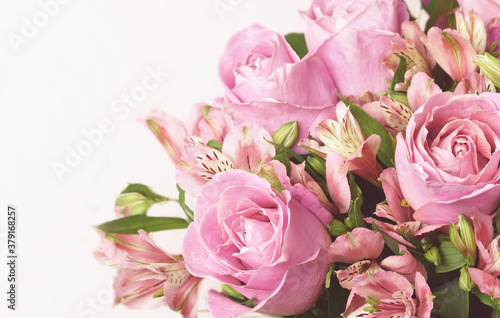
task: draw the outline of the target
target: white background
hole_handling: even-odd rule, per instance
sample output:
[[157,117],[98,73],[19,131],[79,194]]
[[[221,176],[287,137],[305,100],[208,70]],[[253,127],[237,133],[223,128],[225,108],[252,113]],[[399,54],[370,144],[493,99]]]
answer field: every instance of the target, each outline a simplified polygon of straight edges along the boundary
[[[178,317],[166,307],[145,311],[129,310],[122,306],[112,307],[110,284],[115,271],[94,261],[92,253],[98,243],[98,238],[92,226],[114,218],[113,207],[118,193],[130,182],[146,183],[159,193],[169,196],[176,196],[173,165],[164,150],[149,131],[137,120],[148,115],[152,109],[160,108],[180,119],[185,119],[190,106],[201,101],[208,101],[222,93],[217,70],[218,60],[230,35],[242,28],[257,22],[283,33],[302,32],[302,22],[298,12],[310,6],[308,0],[195,0],[105,1],[51,0],[31,1],[0,0],[0,282],[0,315],[10,317]],[[16,312],[7,311],[6,223],[7,204],[14,204],[17,208],[18,299]],[[113,111],[113,106],[123,95],[130,95],[147,74],[147,67],[170,73],[129,114]],[[87,140],[82,131],[97,130],[102,120],[110,121],[115,129],[103,137],[80,162],[58,178],[53,167],[56,162],[65,165],[69,153]],[[180,252],[181,231],[154,236],[170,252]],[[180,215],[180,210],[172,203],[153,208],[153,213],[159,215]],[[52,17],[44,12],[42,3],[57,3],[50,8]],[[202,294],[199,308],[207,309]]]

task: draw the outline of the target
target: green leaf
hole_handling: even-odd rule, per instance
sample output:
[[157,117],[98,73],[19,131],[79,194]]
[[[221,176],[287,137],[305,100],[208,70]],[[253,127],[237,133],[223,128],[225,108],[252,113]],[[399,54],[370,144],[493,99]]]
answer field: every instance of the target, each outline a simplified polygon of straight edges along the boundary
[[463,256],[453,245],[448,239],[443,239],[439,247],[439,251],[441,256],[441,264],[436,267],[436,273],[443,273],[452,271],[461,267],[465,265],[466,261]]
[[474,295],[478,297],[484,304],[489,306],[493,308],[495,312],[496,311],[500,311],[500,306],[499,299],[495,298],[492,299],[490,295],[481,292],[477,286],[475,286],[471,291]]
[[179,204],[184,212],[187,218],[188,222],[193,222],[194,220],[194,214],[192,210],[185,204],[185,191],[180,188],[178,184],[177,187],[177,188],[179,192]]
[[[438,291],[447,290],[444,298],[440,304],[436,305],[441,307],[440,308],[439,312],[442,318],[469,318],[469,293],[461,289],[458,284],[458,278],[451,281],[446,282]],[[438,298],[436,298],[435,301],[436,302]]]
[[117,219],[103,223],[96,228],[106,233],[129,234],[136,234],[141,229],[147,232],[152,232],[176,229],[185,229],[189,224],[185,219],[173,217],[152,217],[144,215],[134,215]]
[[206,145],[221,152],[222,150],[222,145],[219,141],[212,139],[208,141]]
[[394,74],[390,89],[391,92],[395,91],[395,87],[397,83],[404,83],[404,77],[406,70],[406,60],[403,56],[399,56],[400,60]]
[[277,160],[282,163],[286,167],[287,175],[291,174],[290,173],[290,169],[291,169],[289,156],[286,153],[282,152],[273,157],[273,160]]
[[301,59],[308,53],[308,49],[306,44],[305,37],[303,33],[290,33],[284,36],[286,40]]
[[[425,33],[433,26],[434,26],[439,18],[444,14],[452,12],[453,9],[459,6],[457,0],[439,0],[435,1],[433,0],[426,9],[429,8],[429,11],[428,11],[430,15],[429,19],[426,24]],[[433,9],[432,12],[429,12],[431,9]]]
[[339,318],[346,309],[347,300],[349,295],[349,290],[342,288],[339,283],[335,275],[331,275],[330,287],[328,290],[328,318]]
[[366,223],[363,218],[363,216],[361,212],[361,208],[363,204],[363,198],[361,190],[356,183],[353,175],[350,172],[348,175],[349,185],[351,193],[351,203],[350,207],[348,211],[348,216],[350,220],[354,222],[354,227],[365,227]]
[[143,184],[137,183],[132,183],[127,186],[121,193],[121,194],[132,193],[138,193],[149,199],[153,200],[155,202],[159,202],[172,201],[173,199],[160,195],[154,192],[147,186]]
[[422,0],[422,8],[430,15],[436,10],[437,4],[439,0],[431,0],[428,5],[427,8],[425,5]]
[[394,162],[394,154],[395,154],[393,138],[391,134],[385,129],[383,125],[376,120],[359,107],[349,102],[344,98],[338,95],[341,100],[348,106],[350,107],[350,111],[358,122],[361,128],[367,137],[373,134],[378,134],[381,138],[381,142],[380,147],[377,153],[377,156],[383,164],[387,167],[394,167],[393,160]]

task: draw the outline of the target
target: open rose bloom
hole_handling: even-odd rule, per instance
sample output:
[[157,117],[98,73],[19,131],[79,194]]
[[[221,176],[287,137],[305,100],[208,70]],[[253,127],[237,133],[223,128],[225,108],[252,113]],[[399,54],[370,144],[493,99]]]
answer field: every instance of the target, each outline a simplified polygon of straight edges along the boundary
[[[371,318],[380,317],[431,318],[500,317],[500,93],[500,48],[500,1],[494,0],[449,2],[421,1],[430,18],[428,24],[420,18],[412,19],[403,0],[313,0],[307,10],[298,12],[295,18],[305,23],[303,33],[286,35],[256,23],[231,36],[219,62],[221,89],[211,103],[195,103],[186,121],[181,121],[158,109],[142,121],[165,150],[164,162],[175,170],[175,183],[180,194],[168,198],[139,183],[129,184],[115,201],[116,219],[96,226],[102,241],[94,256],[104,264],[117,268],[114,280],[115,303],[136,309],[164,306],[185,316],[235,317],[258,314],[274,316]],[[177,247],[153,241],[154,232],[181,228],[182,244]],[[177,202],[186,216],[174,217],[168,208]],[[210,280],[214,288],[203,294],[201,285]],[[163,204],[155,215],[148,215],[150,207]],[[175,247],[182,254],[170,253]]]

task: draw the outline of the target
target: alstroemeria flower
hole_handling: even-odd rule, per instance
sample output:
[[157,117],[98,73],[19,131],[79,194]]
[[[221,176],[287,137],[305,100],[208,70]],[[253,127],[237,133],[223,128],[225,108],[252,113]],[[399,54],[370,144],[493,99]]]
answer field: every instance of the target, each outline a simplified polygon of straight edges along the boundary
[[500,0],[480,0],[482,1],[474,0],[457,0],[462,10],[466,13],[473,11],[481,16],[485,23],[489,23],[493,19],[500,16]]
[[385,270],[395,272],[403,276],[411,282],[415,283],[417,273],[420,273],[427,280],[427,273],[424,266],[414,258],[404,245],[399,245],[400,252],[403,255],[398,255],[390,256],[384,259],[380,262],[380,266]]
[[477,65],[473,62],[477,52],[468,40],[464,39],[462,35],[455,30],[449,29],[442,30],[437,27],[432,27],[428,33],[428,49],[436,61],[447,74],[450,75],[453,80],[460,81],[464,79],[468,74],[477,70]]
[[330,202],[319,184],[306,172],[304,163],[300,164],[296,164],[290,161],[291,168],[290,169],[290,181],[293,186],[298,183],[303,185],[317,197],[322,206],[326,209],[331,212],[338,213],[338,208],[331,202]]
[[[139,230],[138,235],[117,234],[102,236],[101,245],[95,253],[96,258],[107,265],[111,265],[119,268],[113,284],[115,292],[115,302],[133,308],[151,308],[160,306],[163,302],[173,310],[178,311],[185,317],[194,318],[197,313],[197,297],[201,278],[192,276],[186,268],[182,255],[172,255],[161,249],[145,231]],[[159,293],[158,297],[152,296]],[[161,291],[163,291],[163,297],[161,297]]]
[[381,203],[377,205],[376,210],[374,214],[381,218],[384,218],[390,221],[383,221],[372,218],[366,218],[366,222],[373,222],[377,227],[381,231],[401,244],[410,248],[417,249],[414,245],[406,240],[404,237],[408,236],[417,238],[441,227],[440,225],[435,225],[423,227],[420,221],[416,221],[413,217],[414,211],[406,202],[402,193],[400,186],[396,169],[392,168],[388,168],[381,173],[380,177],[387,203]]
[[272,157],[276,154],[273,146],[265,140],[273,140],[268,132],[262,128],[252,124],[244,124],[242,125],[234,126],[225,137],[221,151],[207,146],[200,143],[196,143],[191,147],[187,148],[183,153],[179,163],[176,168],[176,178],[179,186],[189,194],[195,196],[207,182],[209,182],[215,174],[234,169],[241,169],[256,173],[260,171],[262,164],[267,157]]
[[482,293],[488,294],[492,298],[496,298],[498,303],[500,300],[500,279],[479,269],[470,267],[468,270],[472,280],[476,283]]
[[478,14],[473,11],[464,14],[460,11],[456,11],[455,14],[456,24],[457,30],[460,35],[471,43],[477,54],[482,54],[486,51],[487,37],[487,33],[484,21]]
[[477,268],[496,277],[500,276],[500,249],[499,244],[500,240],[500,236],[494,237],[494,231],[491,216],[475,211],[473,218],[474,232],[477,246],[479,253],[479,262]]
[[379,185],[378,178],[382,169],[376,158],[377,151],[380,145],[380,137],[377,135],[372,135],[367,138],[362,131],[358,123],[344,103],[340,102],[337,106],[337,111],[338,121],[327,119],[318,124],[315,130],[317,137],[324,145],[320,145],[316,140],[307,138],[301,141],[299,145],[317,154],[323,158],[334,156],[339,156],[345,164],[343,171],[351,171],[368,181],[378,186]]
[[415,280],[415,290],[416,298],[413,299],[414,289],[409,281],[401,275],[396,273],[382,270],[375,273],[358,276],[351,281],[352,290],[343,317],[349,318],[362,317],[408,317],[429,318],[433,307],[433,296],[429,287],[425,279],[420,273],[416,273]]
[[194,106],[186,123],[184,123],[168,115],[162,111],[156,110],[144,120],[146,124],[158,140],[167,151],[173,162],[176,164],[180,162],[183,151],[198,141],[205,142],[212,140],[222,143],[230,129],[234,126],[231,116],[217,108],[208,105],[204,103],[199,103]]
[[383,237],[380,233],[364,228],[356,228],[352,231],[336,238],[336,239],[330,246],[328,253],[328,257],[331,263],[339,262],[352,264],[353,263],[362,260],[376,259],[380,254],[384,247],[384,241]]
[[495,93],[496,89],[492,81],[485,76],[476,72],[472,72],[467,75],[463,80],[458,83],[454,91],[455,95],[472,94],[477,94],[479,95],[483,93],[488,92]]
[[405,21],[402,25],[402,29],[403,37],[405,41],[403,46],[398,42],[392,43],[392,49],[385,58],[383,63],[393,72],[395,71],[400,62],[400,57],[405,58],[407,71],[405,72],[404,81],[405,83],[411,80],[416,73],[423,72],[430,76],[433,76],[433,69],[436,63],[432,57],[428,54],[427,41],[427,35],[423,32],[415,21]]

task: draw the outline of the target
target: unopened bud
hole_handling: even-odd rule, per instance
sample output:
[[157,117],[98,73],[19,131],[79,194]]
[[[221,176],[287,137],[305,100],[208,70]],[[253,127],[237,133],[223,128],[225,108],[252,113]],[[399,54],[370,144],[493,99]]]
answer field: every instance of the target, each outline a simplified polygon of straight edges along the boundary
[[[460,233],[462,240],[467,250],[474,262],[475,262],[477,255],[477,248],[474,230],[472,225],[466,217],[462,215],[459,215],[459,221],[458,225]],[[472,264],[468,266],[473,266],[473,264]]]
[[353,230],[355,227],[355,223],[351,218],[347,217],[344,221],[344,223],[347,227],[349,230]]
[[474,282],[473,282],[469,273],[467,267],[463,266],[460,270],[459,287],[463,290],[469,292],[474,286]]
[[476,245],[473,228],[472,227],[467,219],[460,214],[459,219],[458,227],[454,224],[450,222],[449,228],[449,232],[450,240],[454,246],[464,257],[468,266],[474,266],[477,254],[476,251]]
[[312,157],[307,158],[307,162],[309,163],[313,170],[317,172],[320,176],[325,176],[326,174],[326,165],[325,160],[319,158],[314,156],[310,156]]
[[474,63],[478,65],[480,70],[480,73],[486,76],[496,87],[500,87],[500,60],[496,57],[495,57],[488,53],[483,54],[485,55],[477,55],[474,61]]
[[130,208],[130,215],[146,214],[148,210],[154,203],[154,201],[147,198],[139,193],[131,192],[133,193],[126,193],[121,195],[115,202],[115,206],[123,208],[120,211],[121,214],[125,214],[126,208]]
[[439,250],[439,248],[435,246],[431,246],[425,253],[424,256],[426,259],[427,260],[437,266],[441,264],[441,256]]
[[348,229],[346,225],[340,221],[338,220],[333,220],[331,224],[328,226],[328,230],[331,235],[336,237],[347,233],[348,231]]
[[280,127],[273,135],[273,142],[288,148],[293,146],[296,141],[297,140],[299,131],[298,130],[298,124],[297,120],[295,121],[289,122]]

